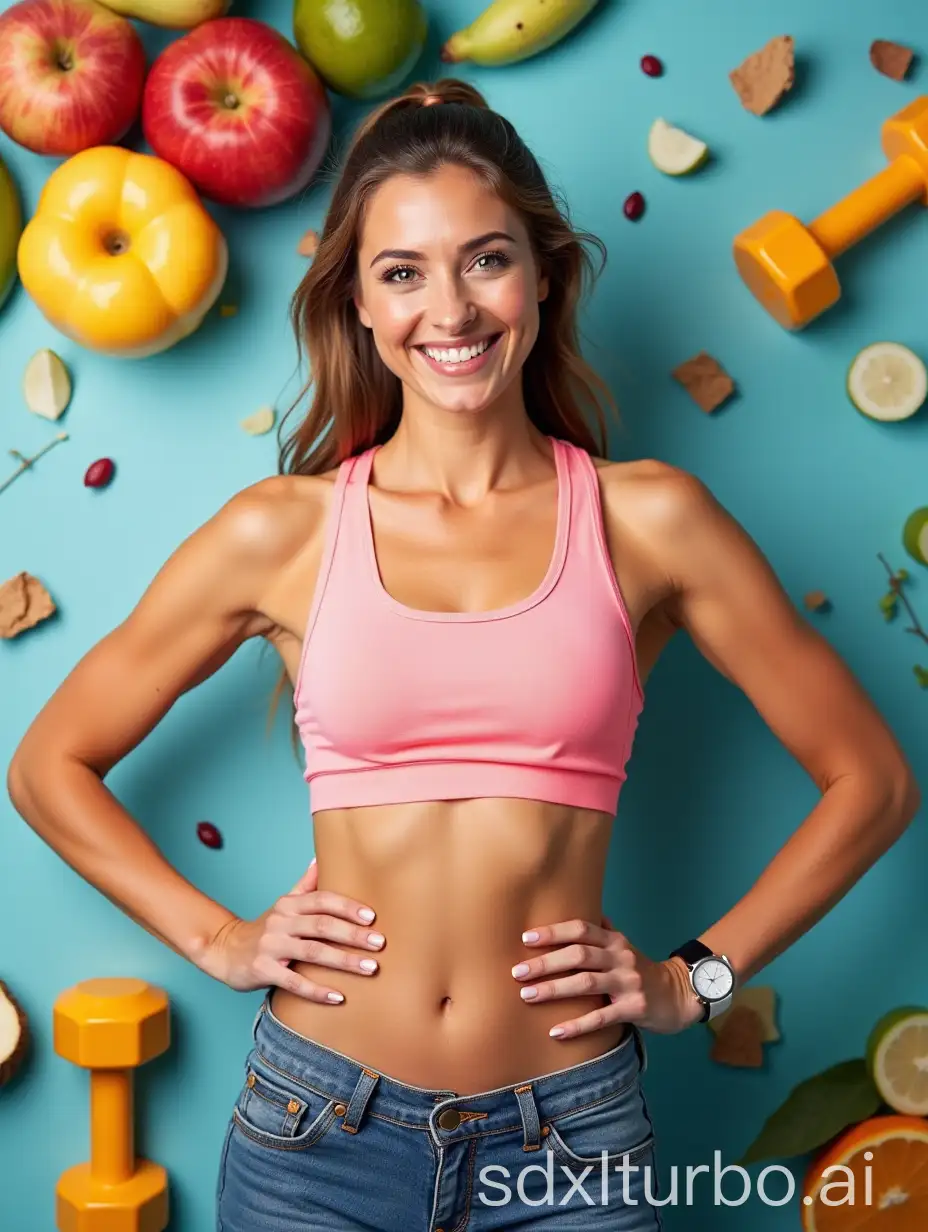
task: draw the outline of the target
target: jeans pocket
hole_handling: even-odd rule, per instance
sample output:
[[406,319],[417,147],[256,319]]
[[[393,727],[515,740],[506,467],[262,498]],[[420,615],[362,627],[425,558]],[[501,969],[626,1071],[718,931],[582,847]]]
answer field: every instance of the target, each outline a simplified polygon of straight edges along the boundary
[[605,1153],[607,1166],[619,1165],[625,1160],[632,1164],[653,1147],[653,1128],[644,1103],[640,1082],[637,1076],[630,1084],[591,1103],[545,1122],[548,1129],[546,1140],[555,1156],[566,1164],[601,1165]]
[[254,1049],[246,1060],[246,1078],[235,1105],[233,1115],[234,1123],[246,1137],[263,1146],[276,1149],[299,1150],[315,1145],[336,1121],[336,1099],[307,1087],[294,1077],[274,1068]]

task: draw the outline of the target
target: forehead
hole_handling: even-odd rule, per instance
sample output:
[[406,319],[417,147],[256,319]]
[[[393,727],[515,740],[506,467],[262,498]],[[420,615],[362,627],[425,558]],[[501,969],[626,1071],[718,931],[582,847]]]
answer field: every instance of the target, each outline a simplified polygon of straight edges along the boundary
[[422,249],[429,246],[456,245],[482,231],[503,230],[520,239],[527,235],[517,212],[509,207],[478,175],[466,168],[447,164],[427,176],[395,175],[379,186],[368,201],[359,235],[359,251],[363,253],[386,245]]

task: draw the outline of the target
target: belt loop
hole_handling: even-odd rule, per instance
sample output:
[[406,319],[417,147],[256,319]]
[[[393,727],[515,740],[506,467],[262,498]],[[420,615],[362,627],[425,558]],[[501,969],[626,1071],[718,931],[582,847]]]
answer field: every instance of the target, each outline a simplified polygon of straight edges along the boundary
[[538,1111],[530,1083],[513,1089],[519,1105],[524,1134],[523,1151],[536,1151],[540,1149],[542,1133]]
[[379,1080],[380,1075],[373,1071],[363,1068],[342,1120],[341,1129],[350,1133],[358,1133],[359,1123],[368,1102]]

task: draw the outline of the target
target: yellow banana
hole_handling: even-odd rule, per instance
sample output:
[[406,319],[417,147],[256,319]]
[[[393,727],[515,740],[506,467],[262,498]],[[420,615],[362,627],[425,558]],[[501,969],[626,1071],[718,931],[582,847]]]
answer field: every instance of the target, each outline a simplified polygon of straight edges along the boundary
[[512,64],[548,49],[574,29],[592,10],[600,0],[494,0],[471,24],[452,35],[442,47],[441,59],[446,62],[472,61],[483,66],[498,66]]

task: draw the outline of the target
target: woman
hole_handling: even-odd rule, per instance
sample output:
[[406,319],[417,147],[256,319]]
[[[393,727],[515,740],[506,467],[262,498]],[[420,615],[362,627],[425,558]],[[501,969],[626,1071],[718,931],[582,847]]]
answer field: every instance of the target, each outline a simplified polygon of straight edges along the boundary
[[[519,136],[469,85],[446,79],[380,106],[357,133],[339,177],[314,262],[294,300],[297,337],[307,345],[315,392],[309,414],[282,452],[283,473],[241,492],[176,551],[131,616],[79,663],[27,732],[10,769],[10,793],[23,816],[75,869],[166,943],[233,989],[268,988],[223,1150],[217,1199],[221,1230],[410,1229],[604,1228],[640,1232],[661,1228],[650,1119],[642,1091],[643,1030],[674,1033],[727,1007],[732,992],[824,913],[904,830],[919,801],[903,752],[843,663],[795,612],[757,547],[694,477],[657,461],[607,462],[598,380],[578,356],[576,315],[594,237],[573,230]],[[748,894],[720,921],[660,961],[644,956],[600,914],[604,864],[646,678],[664,645],[679,627],[745,692],[823,791],[821,800]],[[306,757],[318,863],[257,920],[242,920],[196,890],[166,863],[101,781],[176,701],[255,635],[275,645],[287,670]]]

